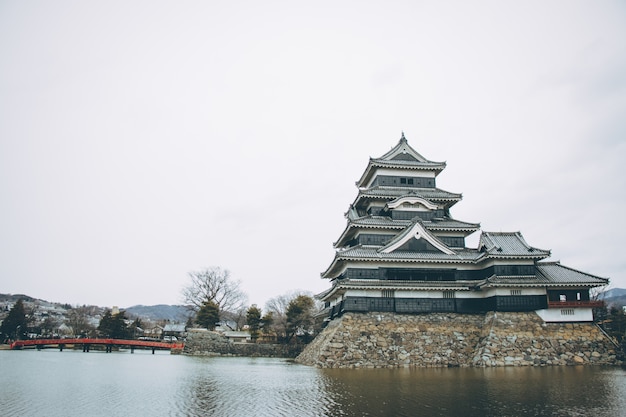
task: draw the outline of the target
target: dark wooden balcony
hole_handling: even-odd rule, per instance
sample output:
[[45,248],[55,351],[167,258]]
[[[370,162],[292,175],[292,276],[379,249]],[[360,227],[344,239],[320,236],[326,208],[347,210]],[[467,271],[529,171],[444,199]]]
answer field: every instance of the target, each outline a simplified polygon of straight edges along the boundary
[[586,301],[548,301],[548,308],[574,308],[578,307],[591,308],[600,308],[604,306],[604,301],[593,301],[590,300]]

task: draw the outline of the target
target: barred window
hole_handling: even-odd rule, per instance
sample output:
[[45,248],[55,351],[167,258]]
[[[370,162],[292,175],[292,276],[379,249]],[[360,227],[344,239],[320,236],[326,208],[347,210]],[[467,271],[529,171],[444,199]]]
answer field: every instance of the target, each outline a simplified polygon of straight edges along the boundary
[[561,315],[574,315],[574,309],[561,309]]
[[513,296],[517,296],[521,295],[522,292],[521,289],[514,289],[510,291],[510,294]]
[[450,299],[455,298],[455,295],[454,291],[443,291],[443,298],[446,299]]
[[395,292],[394,290],[390,290],[386,289],[388,290],[382,290],[382,297],[385,298],[394,298],[395,296]]

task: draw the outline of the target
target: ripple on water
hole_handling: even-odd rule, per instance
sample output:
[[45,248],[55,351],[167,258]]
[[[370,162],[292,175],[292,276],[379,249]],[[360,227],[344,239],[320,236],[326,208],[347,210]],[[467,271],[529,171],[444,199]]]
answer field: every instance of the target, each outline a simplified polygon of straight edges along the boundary
[[0,351],[0,416],[91,416],[202,416],[213,415],[222,417],[251,416],[417,416],[533,416],[537,415],[568,416],[591,415],[603,417],[622,415],[626,405],[626,372],[618,368],[571,367],[563,368],[437,369],[403,369],[323,370],[299,365],[282,359],[252,358],[200,358],[145,352],[84,353],[67,351],[55,351]]

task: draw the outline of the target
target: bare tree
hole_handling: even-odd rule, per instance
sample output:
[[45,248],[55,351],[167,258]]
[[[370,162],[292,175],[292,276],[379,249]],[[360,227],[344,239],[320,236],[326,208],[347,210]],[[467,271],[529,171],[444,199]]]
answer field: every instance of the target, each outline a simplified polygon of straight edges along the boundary
[[59,322],[56,318],[50,317],[46,317],[43,321],[40,327],[41,327],[41,334],[45,336],[53,335],[58,328],[59,326]]
[[266,302],[265,311],[272,314],[272,327],[279,339],[285,339],[287,335],[287,324],[286,311],[290,301],[298,295],[295,293],[289,293],[277,296],[270,299]]
[[75,336],[81,335],[85,336],[91,333],[96,329],[91,325],[89,321],[89,317],[95,315],[95,311],[94,307],[86,306],[81,307],[75,307],[70,310],[67,314],[66,324],[71,328]]
[[247,300],[247,295],[241,290],[239,281],[231,279],[229,271],[218,267],[212,267],[201,270],[189,272],[191,283],[182,290],[182,293],[185,303],[193,306],[197,310],[203,305],[208,302],[212,302],[218,305],[220,312],[237,312],[243,308]]
[[246,323],[246,317],[247,307],[242,304],[242,307],[234,311],[224,312],[223,317],[224,320],[232,321],[235,325],[235,328],[232,330],[237,330],[237,331],[241,330]]

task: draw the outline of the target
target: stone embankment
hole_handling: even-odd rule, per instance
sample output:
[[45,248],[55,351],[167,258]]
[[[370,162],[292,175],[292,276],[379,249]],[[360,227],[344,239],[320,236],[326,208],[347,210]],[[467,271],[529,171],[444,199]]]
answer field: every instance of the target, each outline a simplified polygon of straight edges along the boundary
[[613,344],[594,323],[545,323],[536,313],[515,313],[491,312],[486,314],[473,314],[437,313],[415,315],[388,313],[347,313],[331,322],[305,349],[295,360],[300,363],[326,368],[436,367],[469,366],[483,367],[502,366],[536,366],[590,364],[618,364]]
[[296,345],[262,344],[232,342],[222,335],[216,332],[208,331],[190,331],[187,336],[184,348],[182,353],[186,355],[203,356],[236,356],[259,357],[272,357],[295,358],[302,350],[302,346]]

